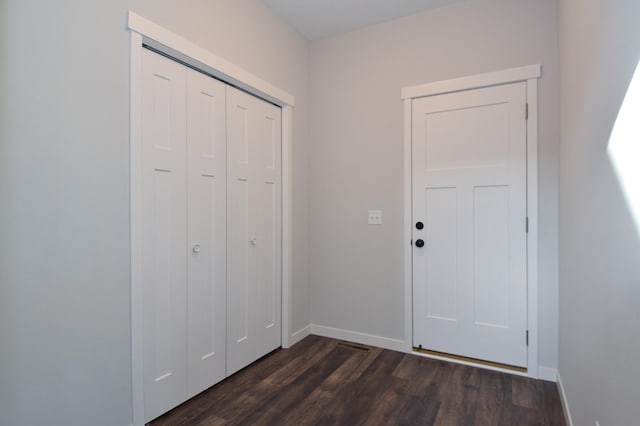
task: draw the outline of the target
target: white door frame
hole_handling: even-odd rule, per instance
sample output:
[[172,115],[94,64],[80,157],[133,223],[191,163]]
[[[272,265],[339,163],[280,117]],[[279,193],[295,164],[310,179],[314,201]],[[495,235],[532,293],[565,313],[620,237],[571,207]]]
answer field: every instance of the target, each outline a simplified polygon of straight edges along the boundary
[[537,64],[523,67],[441,81],[403,88],[401,92],[404,111],[404,206],[403,224],[404,260],[403,266],[404,274],[404,340],[406,353],[413,351],[412,280],[412,176],[412,100],[417,98],[517,82],[526,82],[528,110],[527,133],[527,214],[529,221],[527,239],[527,318],[529,334],[526,375],[538,379],[538,197],[538,80],[541,76],[541,65]]
[[142,146],[141,133],[141,110],[142,52],[144,44],[175,59],[281,107],[282,111],[282,334],[282,348],[290,347],[291,337],[292,290],[292,134],[294,100],[293,96],[246,71],[198,46],[194,43],[148,20],[129,10],[128,17],[128,27],[130,34],[130,197],[131,267],[130,271],[131,289],[132,392],[133,425],[144,425],[142,335],[142,282],[141,278],[142,218],[141,199],[142,201],[141,174]]

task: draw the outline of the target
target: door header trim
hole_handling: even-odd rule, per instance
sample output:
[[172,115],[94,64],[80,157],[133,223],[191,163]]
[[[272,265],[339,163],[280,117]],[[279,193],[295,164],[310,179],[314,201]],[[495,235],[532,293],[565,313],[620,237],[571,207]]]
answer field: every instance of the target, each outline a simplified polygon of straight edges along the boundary
[[540,64],[536,64],[522,67],[475,75],[428,83],[419,85],[402,88],[401,95],[401,99],[411,99],[465,90],[473,89],[490,86],[499,85],[539,78],[542,76]]

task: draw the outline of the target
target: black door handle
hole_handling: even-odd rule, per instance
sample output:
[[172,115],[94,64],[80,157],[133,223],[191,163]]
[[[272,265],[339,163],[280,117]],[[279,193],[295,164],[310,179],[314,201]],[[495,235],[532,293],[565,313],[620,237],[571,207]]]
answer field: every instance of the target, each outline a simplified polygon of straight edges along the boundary
[[419,247],[420,248],[424,246],[424,241],[421,239],[417,239],[415,242],[416,247]]
[[423,223],[424,222],[418,221],[415,225],[417,230],[422,230],[424,226]]

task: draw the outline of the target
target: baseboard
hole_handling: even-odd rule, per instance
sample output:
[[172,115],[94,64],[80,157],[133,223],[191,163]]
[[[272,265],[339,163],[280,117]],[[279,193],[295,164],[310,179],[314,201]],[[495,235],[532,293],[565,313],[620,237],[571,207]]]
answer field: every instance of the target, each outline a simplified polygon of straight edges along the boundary
[[538,377],[539,379],[553,382],[557,382],[557,370],[554,368],[547,367],[543,366],[539,366],[538,369]]
[[329,327],[315,324],[311,324],[310,329],[311,334],[326,337],[372,346],[403,352],[407,352],[405,342],[401,340],[387,338],[380,336],[357,332]]
[[294,345],[302,340],[311,334],[311,325],[308,325],[295,332],[290,336],[289,343],[289,347],[293,346]]
[[573,424],[567,398],[566,396],[564,387],[561,378],[559,370],[556,374],[557,380],[557,385],[566,421],[568,426],[573,426]]

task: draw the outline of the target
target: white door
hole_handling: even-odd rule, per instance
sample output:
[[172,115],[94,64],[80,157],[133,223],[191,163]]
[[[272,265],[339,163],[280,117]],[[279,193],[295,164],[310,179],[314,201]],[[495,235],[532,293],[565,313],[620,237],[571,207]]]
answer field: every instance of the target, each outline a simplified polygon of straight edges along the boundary
[[231,374],[275,349],[281,344],[281,109],[255,97],[228,86],[227,91],[228,249],[227,322],[227,375]]
[[414,346],[429,350],[522,367],[527,365],[526,331],[527,327],[526,270],[526,120],[525,116],[526,98],[525,83],[511,84],[414,99],[412,105],[413,253],[413,312]]
[[196,395],[224,378],[226,373],[226,210],[226,123],[225,84],[196,71],[185,68],[187,73],[187,112],[188,198],[188,232],[189,240],[187,320],[188,346],[188,398]]
[[226,356],[226,130],[225,84],[145,49],[143,53],[142,108],[142,227],[143,354],[145,421],[153,419],[225,378]]
[[185,68],[177,63],[144,49],[143,53],[142,106],[142,208],[143,212],[142,235],[143,346],[143,356],[145,421],[152,419],[184,401],[187,393],[187,338],[186,331],[187,297],[186,281],[187,273],[187,218],[186,77]]

